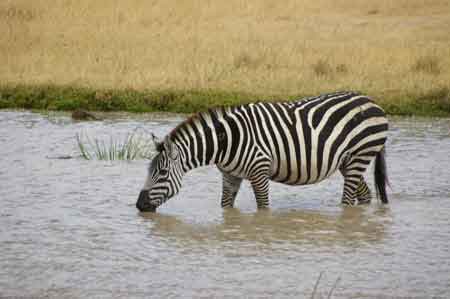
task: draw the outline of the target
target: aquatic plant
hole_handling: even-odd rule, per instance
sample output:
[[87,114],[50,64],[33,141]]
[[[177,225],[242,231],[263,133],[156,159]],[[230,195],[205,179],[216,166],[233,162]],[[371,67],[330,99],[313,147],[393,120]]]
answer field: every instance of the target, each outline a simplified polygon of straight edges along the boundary
[[79,133],[76,134],[76,140],[81,157],[87,160],[97,159],[100,160],[107,160],[111,161],[116,160],[126,160],[149,159],[151,155],[152,145],[151,140],[146,138],[142,135],[139,135],[134,132],[126,135],[122,140],[117,140],[110,135],[109,142],[96,138],[91,139],[88,135]]
[[[310,297],[311,299],[315,299],[317,295],[319,299],[323,297],[316,291],[318,291],[318,287],[324,273],[322,270],[319,275],[317,279]],[[341,279],[339,276],[335,281],[332,287],[328,293],[327,298],[327,299],[331,299],[334,291],[336,289],[337,285]]]

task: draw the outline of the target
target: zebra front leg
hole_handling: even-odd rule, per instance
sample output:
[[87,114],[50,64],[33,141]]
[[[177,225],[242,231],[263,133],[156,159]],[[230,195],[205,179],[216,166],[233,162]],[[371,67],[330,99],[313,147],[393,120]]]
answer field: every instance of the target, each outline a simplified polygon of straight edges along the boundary
[[269,176],[265,173],[264,172],[259,175],[250,177],[250,181],[253,189],[258,209],[262,209],[270,207],[269,206]]
[[227,207],[231,207],[230,208],[234,206],[235,199],[238,192],[243,179],[231,175],[227,173],[222,171],[223,180],[223,189],[222,194],[221,205],[223,208]]

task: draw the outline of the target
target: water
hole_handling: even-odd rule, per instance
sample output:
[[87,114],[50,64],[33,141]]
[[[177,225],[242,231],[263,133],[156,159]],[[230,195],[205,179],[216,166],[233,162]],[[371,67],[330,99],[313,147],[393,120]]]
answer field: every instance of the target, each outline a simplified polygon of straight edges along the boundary
[[[315,298],[326,298],[336,282],[332,298],[450,298],[450,119],[392,118],[387,153],[388,167],[392,188],[389,192],[391,202],[387,207],[374,202],[369,207],[345,208],[339,205],[343,179],[338,175],[317,185],[304,187],[291,187],[272,183],[271,188],[271,211],[257,212],[250,186],[244,183],[237,199],[237,209],[225,211],[220,208],[221,182],[219,172],[213,167],[198,169],[186,175],[182,192],[153,214],[139,214],[134,205],[145,178],[148,161],[119,162],[87,161],[77,157],[70,159],[54,159],[77,154],[75,133],[85,132],[92,136],[123,136],[135,129],[151,131],[161,136],[169,131],[182,119],[178,116],[164,115],[109,115],[107,120],[100,122],[74,122],[65,114],[40,115],[28,112],[0,111],[0,297],[43,298],[162,298],[170,297],[285,298],[310,298],[320,273],[322,277],[317,287]],[[374,181],[371,173],[367,181]]]

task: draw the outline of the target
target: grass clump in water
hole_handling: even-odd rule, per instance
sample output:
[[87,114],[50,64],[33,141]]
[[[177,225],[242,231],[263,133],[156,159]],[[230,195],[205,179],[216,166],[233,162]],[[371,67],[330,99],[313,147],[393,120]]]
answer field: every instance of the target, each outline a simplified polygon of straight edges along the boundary
[[[318,287],[321,280],[324,272],[321,272],[319,275],[318,279],[317,279],[310,297],[311,299],[322,298],[324,297],[317,293],[318,289]],[[335,281],[333,285],[328,294],[327,299],[331,299],[333,295],[334,290],[336,289],[337,285],[341,279],[339,276]],[[315,296],[318,295],[318,297]]]
[[87,160],[93,160],[93,159],[110,161],[119,160],[128,160],[149,159],[151,155],[151,141],[146,139],[142,136],[132,133],[125,136],[123,140],[118,140],[111,137],[109,138],[109,142],[106,142],[97,138],[92,139],[88,136],[77,132],[76,137],[78,148],[82,157]]

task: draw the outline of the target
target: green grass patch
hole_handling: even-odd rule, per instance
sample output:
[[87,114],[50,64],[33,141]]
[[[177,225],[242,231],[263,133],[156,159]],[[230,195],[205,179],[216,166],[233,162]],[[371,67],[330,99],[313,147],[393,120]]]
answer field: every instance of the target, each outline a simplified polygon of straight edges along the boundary
[[[264,100],[286,100],[299,99],[310,94],[284,95],[260,95],[238,92],[206,89],[202,90],[168,90],[98,89],[70,86],[38,85],[34,86],[26,85],[0,86],[0,108],[18,108],[42,110],[69,110],[81,109],[96,111],[161,112],[193,113],[205,110],[212,107],[237,105]],[[374,93],[370,92],[366,93],[374,98],[385,110],[388,114],[397,115],[444,116],[450,116],[450,87],[441,87],[427,92],[413,92],[394,91]]]
[[392,115],[425,116],[450,117],[450,88],[444,87],[427,92],[417,93],[393,93],[385,96],[375,97],[376,102],[380,104],[387,113]]
[[205,110],[213,106],[225,105],[226,106],[252,102],[262,98],[254,95],[216,90],[160,90],[150,91],[146,90],[140,91],[132,89],[116,90],[106,89],[102,90],[82,87],[62,86],[38,86],[18,85],[16,86],[0,86],[0,108],[18,108],[44,110],[50,110],[69,111],[77,109],[82,109],[94,111],[118,111],[141,112],[153,112],[157,111],[185,113],[192,113]]

